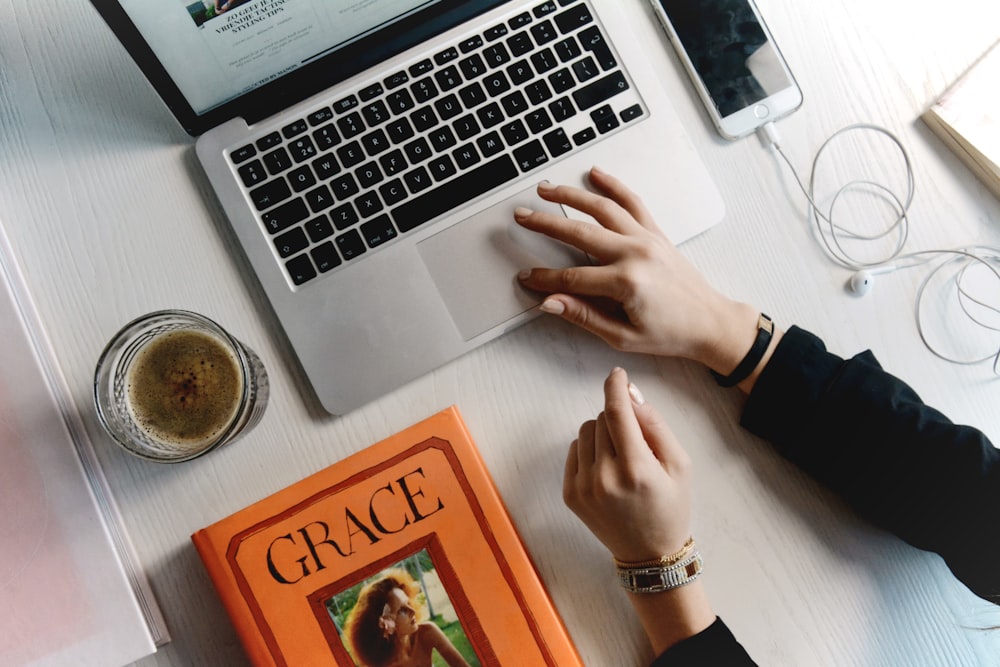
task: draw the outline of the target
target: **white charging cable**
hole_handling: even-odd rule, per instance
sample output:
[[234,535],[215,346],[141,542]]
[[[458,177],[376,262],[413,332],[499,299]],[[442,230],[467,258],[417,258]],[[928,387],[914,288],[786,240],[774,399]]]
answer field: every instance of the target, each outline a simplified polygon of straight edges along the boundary
[[[908,154],[899,138],[887,129],[867,123],[849,125],[837,131],[824,142],[814,156],[808,186],[804,184],[793,164],[782,148],[779,134],[774,123],[770,122],[758,129],[758,136],[765,145],[775,150],[789,168],[808,203],[810,216],[815,223],[815,234],[831,260],[854,272],[849,282],[851,290],[860,296],[871,290],[874,275],[923,265],[941,257],[946,256],[921,282],[915,298],[914,315],[918,332],[926,348],[937,357],[956,364],[977,364],[992,359],[994,373],[1000,374],[1000,347],[986,356],[971,358],[956,358],[944,353],[930,342],[921,317],[921,308],[928,283],[946,267],[951,266],[954,270],[952,278],[961,310],[975,325],[997,332],[1000,328],[974,312],[975,306],[1000,318],[1000,308],[974,296],[964,284],[969,269],[976,265],[984,266],[1000,282],[1000,250],[986,246],[976,246],[954,249],[935,249],[903,253],[910,231],[909,211],[914,197],[915,182],[913,168]],[[865,179],[859,179],[848,182],[833,193],[828,207],[824,212],[816,202],[815,191],[817,171],[824,153],[834,140],[848,133],[859,131],[876,132],[888,138],[898,150],[905,166],[906,192],[902,197],[883,184]],[[896,218],[879,233],[867,234],[853,230],[833,221],[836,207],[844,194],[860,190],[874,192],[890,203]],[[877,241],[894,235],[894,246],[891,252],[879,260],[864,261],[852,256],[841,240],[864,241]]]

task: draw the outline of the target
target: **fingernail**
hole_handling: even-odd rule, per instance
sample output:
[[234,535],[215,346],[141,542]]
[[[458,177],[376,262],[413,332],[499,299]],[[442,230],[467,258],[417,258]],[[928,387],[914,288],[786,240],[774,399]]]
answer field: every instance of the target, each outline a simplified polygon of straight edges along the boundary
[[633,401],[637,405],[643,405],[645,401],[644,397],[641,392],[635,384],[630,382],[628,387],[628,391]]
[[543,312],[555,315],[562,314],[565,310],[565,306],[561,301],[554,299],[546,299],[540,304],[539,309]]
[[551,190],[555,189],[555,185],[548,181],[542,181],[537,186],[539,190],[551,191]]
[[594,173],[601,174],[606,174],[606,172],[599,167],[595,165],[591,167],[591,171]]
[[517,275],[518,280],[522,281],[526,280],[530,277],[532,273],[530,269],[524,269],[519,271]]
[[524,218],[529,216],[534,212],[530,209],[522,206],[519,206],[514,209],[514,216],[517,218]]

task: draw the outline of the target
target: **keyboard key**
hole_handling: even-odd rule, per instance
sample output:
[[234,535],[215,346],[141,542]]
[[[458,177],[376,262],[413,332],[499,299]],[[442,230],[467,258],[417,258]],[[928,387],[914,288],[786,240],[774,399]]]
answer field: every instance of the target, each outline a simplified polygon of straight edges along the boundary
[[334,245],[329,241],[315,248],[310,253],[312,258],[320,272],[326,272],[338,266],[342,263]]
[[486,48],[483,52],[485,61],[490,67],[495,68],[507,63],[512,59],[505,46],[501,42]]
[[518,115],[528,109],[528,104],[520,90],[515,90],[514,92],[500,99],[500,101],[507,115],[511,117]]
[[302,227],[295,227],[289,231],[275,238],[274,243],[280,257],[285,258],[297,253],[303,250],[309,246],[309,242]]
[[309,211],[304,202],[301,198],[296,198],[262,214],[262,220],[269,233],[274,234],[283,230],[306,219],[309,215]]
[[384,90],[380,82],[376,82],[365,87],[358,92],[358,96],[362,102],[367,102],[383,94]]
[[314,160],[311,164],[315,173],[320,180],[327,180],[340,172],[340,167],[335,157],[331,154],[326,154]]
[[431,186],[431,178],[424,167],[418,167],[404,175],[404,181],[411,194],[416,194]]
[[434,74],[434,79],[437,83],[441,91],[447,91],[460,85],[463,81],[457,67],[453,66],[449,66],[439,71]]
[[300,119],[283,127],[281,131],[283,136],[287,139],[289,139],[308,130],[308,124],[304,119]]
[[601,73],[592,57],[588,56],[584,59],[576,62],[571,66],[579,82],[583,83],[597,76]]
[[345,168],[349,168],[361,163],[366,157],[361,145],[358,141],[353,141],[335,150],[339,158],[341,163]]
[[566,63],[578,57],[582,52],[575,38],[571,36],[558,42],[552,47],[562,63]]
[[560,94],[575,86],[575,81],[569,69],[563,68],[549,75],[549,81],[555,94]]
[[469,143],[453,151],[452,156],[459,170],[463,170],[467,169],[477,163],[481,161],[479,154],[473,144]]
[[545,152],[541,142],[536,139],[514,150],[514,159],[523,172],[527,172],[547,162],[549,158]]
[[553,18],[556,25],[562,33],[569,33],[583,26],[593,22],[593,17],[590,12],[589,7],[585,4],[581,4],[560,13]]
[[550,132],[543,136],[543,140],[549,152],[553,157],[557,157],[571,150],[574,146],[562,128],[559,128]]
[[386,131],[391,141],[395,144],[400,143],[414,136],[414,131],[409,121],[405,118],[400,118],[389,123],[386,127]]
[[441,152],[457,144],[457,139],[449,126],[443,126],[435,129],[429,136],[430,143],[437,152]]
[[561,122],[575,115],[577,111],[568,97],[562,97],[550,103],[548,108],[555,122]]
[[339,200],[343,201],[358,193],[360,189],[351,173],[347,173],[333,179],[330,183],[330,186],[335,195]]
[[307,119],[310,125],[315,127],[333,118],[333,112],[329,107],[325,107],[308,115]]
[[331,220],[338,230],[343,230],[358,222],[359,218],[351,203],[345,203],[333,209],[329,214]]
[[334,205],[334,199],[328,188],[325,184],[321,185],[311,190],[305,194],[305,198],[312,212],[317,213],[322,211]]
[[344,113],[358,106],[359,102],[356,96],[350,95],[340,100],[333,104],[333,110],[338,113]]
[[556,30],[551,21],[546,20],[531,27],[530,32],[536,43],[540,46],[558,38],[559,35]]
[[234,164],[239,164],[247,160],[256,155],[257,150],[253,144],[248,144],[230,152],[230,158]]
[[532,105],[539,105],[552,98],[553,93],[544,80],[538,80],[528,84],[525,89],[525,94]]
[[378,187],[379,193],[387,206],[393,206],[406,198],[407,192],[401,179],[397,178],[390,181]]
[[596,25],[579,32],[578,37],[583,48],[591,53],[597,61],[601,68],[606,71],[616,66],[617,62],[608,44]]
[[361,236],[356,229],[351,229],[334,239],[342,257],[346,260],[351,260],[363,254],[366,250],[364,242]]
[[498,71],[488,76],[483,80],[483,84],[488,94],[494,97],[510,90],[511,85],[504,73]]
[[494,102],[477,110],[476,114],[484,128],[489,128],[501,123],[504,119],[503,113],[498,104]]
[[468,53],[481,47],[484,43],[482,38],[478,36],[475,36],[465,40],[459,44],[459,50],[464,54]]
[[288,178],[293,190],[300,192],[316,184],[316,179],[308,165],[304,165],[288,173]]
[[430,59],[425,59],[409,67],[408,71],[411,77],[418,77],[431,71],[434,66]]
[[305,223],[304,227],[311,241],[314,243],[324,240],[334,234],[334,228],[330,221],[324,214]]
[[439,93],[432,79],[428,77],[420,80],[411,85],[410,90],[418,103],[424,103],[436,97]]
[[530,60],[536,71],[541,74],[556,68],[559,64],[557,59],[551,49],[546,48],[531,55]]
[[391,215],[400,232],[407,232],[443,214],[460,207],[467,202],[517,177],[518,171],[512,159],[506,154],[483,164],[432,190],[427,191],[393,209]]
[[457,97],[452,93],[434,102],[434,107],[437,111],[442,121],[448,120],[456,116],[461,113],[463,109]]
[[288,149],[293,159],[298,163],[316,156],[318,152],[310,137],[306,136],[295,140],[288,145]]
[[264,163],[269,173],[275,175],[288,169],[292,166],[292,162],[287,152],[282,146],[263,156]]
[[386,154],[379,158],[379,162],[385,174],[392,175],[399,173],[408,166],[401,150],[397,149]]
[[340,137],[332,123],[330,123],[320,128],[313,132],[312,136],[319,150],[324,151],[336,146],[340,141]]
[[432,153],[431,149],[426,140],[422,136],[407,144],[403,148],[409,162],[415,164],[431,157]]
[[434,60],[437,65],[441,66],[452,62],[458,58],[459,54],[456,48],[452,47],[445,50],[434,55]]
[[384,214],[362,224],[360,230],[369,247],[374,248],[385,243],[394,238],[398,235],[388,215]]
[[527,25],[533,20],[529,13],[525,12],[514,17],[508,21],[508,24],[512,30],[517,30]]
[[438,124],[439,120],[431,107],[427,106],[420,109],[409,116],[412,121],[414,126],[418,132],[424,132]]
[[530,131],[536,135],[553,126],[553,122],[544,108],[537,108],[528,113],[524,118],[524,120]]
[[264,151],[269,150],[269,149],[281,144],[282,138],[278,132],[272,132],[260,138],[256,141],[256,145],[259,150]]
[[532,50],[534,46],[528,33],[522,32],[514,35],[507,40],[506,44],[512,56],[516,58],[521,56]]
[[533,9],[533,13],[536,18],[540,18],[540,17],[557,11],[557,7],[555,2],[549,1],[537,6]]
[[475,118],[472,114],[467,114],[453,123],[453,127],[457,136],[461,140],[465,140],[474,136],[480,132],[480,127]]
[[514,85],[520,85],[533,78],[534,74],[527,60],[520,60],[508,66],[506,71]]
[[400,71],[391,75],[383,80],[384,85],[390,90],[398,87],[409,81],[409,75],[404,71]]
[[592,111],[590,115],[594,123],[595,127],[600,134],[605,134],[620,126],[620,122],[614,112],[610,105],[604,105]]
[[459,90],[458,93],[466,109],[471,109],[483,103],[488,99],[486,94],[479,82],[473,82],[473,83]]
[[355,207],[361,218],[367,218],[383,210],[384,206],[378,195],[375,191],[369,191],[359,196],[354,202]]
[[296,257],[286,262],[285,265],[290,277],[295,285],[301,285],[317,276],[316,271],[307,255],[303,254]]
[[459,67],[465,78],[469,80],[474,79],[486,73],[487,69],[485,64],[479,54],[474,54],[459,62]]
[[572,138],[574,143],[578,146],[582,145],[596,138],[596,131],[592,128],[586,128],[572,135]]
[[477,139],[476,142],[484,158],[488,158],[500,152],[504,149],[504,144],[499,134],[495,131],[487,134]]
[[640,117],[644,114],[642,108],[639,104],[635,104],[619,112],[623,122],[627,123]]
[[405,112],[417,106],[409,91],[405,89],[401,89],[390,94],[386,99],[389,109],[397,115]]
[[487,41],[494,41],[508,34],[508,30],[505,24],[499,24],[484,31],[484,36]]
[[376,100],[362,107],[362,112],[369,127],[374,127],[388,120],[390,116],[389,112],[385,104],[382,100]]
[[284,178],[278,178],[250,191],[250,197],[258,211],[262,211],[286,199],[292,195],[291,191]]
[[[365,188],[369,188],[385,179],[376,163],[373,160],[358,168],[355,173],[360,187]],[[360,203],[358,207],[360,210]]]
[[508,146],[513,146],[520,143],[529,137],[528,130],[520,120],[513,120],[499,129]]
[[245,187],[251,187],[259,184],[263,182],[267,179],[267,175],[262,164],[258,159],[243,165],[237,170]]
[[353,112],[337,120],[337,125],[344,138],[351,138],[363,132],[365,128],[360,113]]
[[382,129],[378,129],[360,138],[361,142],[366,151],[369,156],[375,156],[389,149],[390,147],[390,142]]
[[619,70],[573,92],[572,96],[578,108],[584,110],[597,105],[628,89],[629,85],[624,76]]
[[436,181],[443,181],[458,172],[450,157],[445,154],[436,158],[429,163],[427,168]]

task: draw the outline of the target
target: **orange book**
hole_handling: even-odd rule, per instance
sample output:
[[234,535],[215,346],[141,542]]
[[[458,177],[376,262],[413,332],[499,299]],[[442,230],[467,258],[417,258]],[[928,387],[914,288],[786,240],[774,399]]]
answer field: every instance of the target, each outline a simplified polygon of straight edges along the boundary
[[444,665],[494,666],[505,665],[566,667],[583,664],[524,547],[457,408],[452,407],[193,534],[192,539],[254,665],[377,667],[403,652],[423,653]]

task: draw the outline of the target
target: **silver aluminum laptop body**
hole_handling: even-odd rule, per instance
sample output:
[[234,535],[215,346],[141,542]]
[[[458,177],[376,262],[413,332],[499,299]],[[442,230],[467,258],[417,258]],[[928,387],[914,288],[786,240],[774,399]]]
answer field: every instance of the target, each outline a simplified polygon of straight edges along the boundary
[[[587,170],[594,164],[624,180],[660,216],[667,235],[678,244],[717,223],[724,214],[722,200],[613,0],[592,1],[592,22],[601,26],[628,82],[611,102],[617,115],[624,109],[641,109],[641,116],[589,141],[561,158],[546,154],[540,167],[517,163],[525,155],[506,149],[521,169],[513,180],[446,211],[409,231],[378,240],[379,244],[325,272],[314,256],[308,279],[288,273],[285,256],[248,194],[252,188],[241,182],[233,153],[295,120],[303,118],[348,96],[354,96],[396,72],[405,72],[442,50],[477,38],[492,26],[511,26],[543,3],[561,11],[556,2],[514,0],[501,5],[401,53],[283,111],[250,125],[238,116],[203,133],[196,143],[197,154],[239,241],[321,404],[331,413],[343,414],[383,395],[536,317],[539,297],[521,290],[514,277],[519,269],[534,266],[561,266],[585,260],[575,252],[513,225],[512,210],[519,205],[581,217],[540,200],[533,190],[539,181],[583,185]],[[567,137],[576,136],[597,122],[589,109],[561,122]]]

